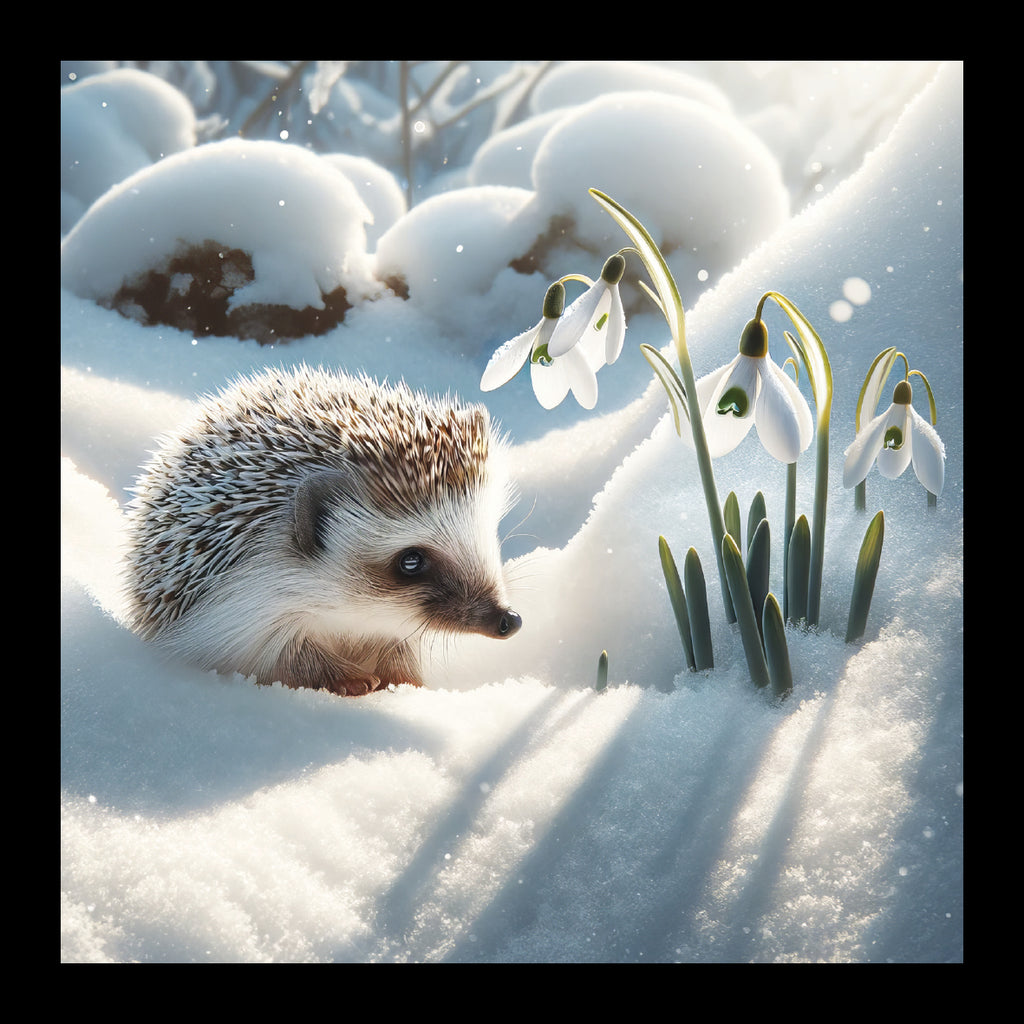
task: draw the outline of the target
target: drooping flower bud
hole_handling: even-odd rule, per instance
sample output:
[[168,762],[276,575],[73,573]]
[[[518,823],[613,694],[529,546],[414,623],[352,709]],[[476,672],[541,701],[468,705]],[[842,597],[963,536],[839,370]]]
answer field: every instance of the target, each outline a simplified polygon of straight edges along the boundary
[[603,266],[601,277],[603,281],[610,285],[617,285],[622,279],[626,267],[625,259],[621,254],[617,253],[609,257]]
[[894,390],[893,399],[893,404],[906,405],[912,404],[912,389],[908,381],[904,380],[898,382]]
[[754,358],[764,358],[768,351],[768,330],[761,319],[753,319],[746,324],[741,335],[739,350],[741,354]]

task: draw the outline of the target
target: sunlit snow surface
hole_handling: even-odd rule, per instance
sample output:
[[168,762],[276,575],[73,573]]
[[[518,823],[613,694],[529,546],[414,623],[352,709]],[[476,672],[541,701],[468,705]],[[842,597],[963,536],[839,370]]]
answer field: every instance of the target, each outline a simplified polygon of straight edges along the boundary
[[[430,247],[411,218],[444,225],[443,238],[472,240],[480,251],[440,253],[435,268],[452,293],[364,303],[330,334],[275,349],[139,325],[62,290],[62,959],[89,962],[960,962],[963,950],[961,745],[963,660],[962,66],[940,66],[883,141],[843,183],[779,227],[687,310],[687,336],[698,376],[728,361],[762,291],[776,288],[798,303],[826,340],[836,383],[821,632],[789,632],[796,690],[781,709],[751,690],[738,641],[724,621],[693,453],[680,442],[636,346],[667,343],[663,323],[649,311],[633,317],[620,363],[600,373],[601,399],[589,415],[568,402],[548,415],[533,400],[526,373],[486,397],[476,388],[490,350],[537,319],[546,279],[503,271],[506,240],[526,237],[517,204],[537,206],[528,183],[473,183],[439,215],[408,213],[379,246],[417,282]],[[302,361],[368,372],[485,401],[510,435],[522,499],[507,521],[509,572],[524,630],[508,644],[474,639],[429,650],[431,687],[350,700],[256,685],[163,662],[119,623],[117,557],[125,492],[157,434],[174,427],[197,395],[248,369]],[[853,569],[867,520],[840,483],[858,391],[874,355],[895,344],[933,383],[947,455],[945,490],[933,510],[910,471],[897,481],[868,476],[868,510],[887,513],[881,570],[864,641],[843,643]],[[681,554],[696,546],[709,579],[716,670],[679,676],[681,655],[656,555],[659,533]],[[763,453],[754,435],[714,466],[721,495],[735,489],[744,511],[760,487],[774,528],[781,518],[785,471]],[[800,508],[810,514],[812,458],[799,464]],[[600,650],[610,652],[610,689],[592,690]],[[770,310],[771,348],[781,363],[783,319]],[[523,189],[510,208],[478,188]],[[561,272],[598,273],[604,253]],[[462,257],[470,256],[467,292],[458,291]]]

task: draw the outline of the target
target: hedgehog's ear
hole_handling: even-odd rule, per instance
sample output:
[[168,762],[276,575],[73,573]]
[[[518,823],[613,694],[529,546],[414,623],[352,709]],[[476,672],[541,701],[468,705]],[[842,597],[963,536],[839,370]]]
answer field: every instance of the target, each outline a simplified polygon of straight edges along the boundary
[[308,557],[314,557],[324,549],[325,525],[331,502],[338,494],[346,492],[348,479],[342,470],[323,470],[309,475],[302,480],[293,498],[293,525],[296,543],[300,551]]

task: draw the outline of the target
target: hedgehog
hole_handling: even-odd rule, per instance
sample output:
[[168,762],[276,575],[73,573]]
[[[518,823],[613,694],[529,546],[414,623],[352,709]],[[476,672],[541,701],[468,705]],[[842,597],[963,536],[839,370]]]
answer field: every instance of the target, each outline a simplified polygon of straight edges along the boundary
[[143,469],[128,509],[129,538],[126,585],[131,629],[167,652],[205,668],[254,677],[257,683],[326,690],[353,697],[399,684],[423,685],[418,651],[425,636],[475,633],[505,640],[519,631],[522,618],[508,606],[497,529],[512,497],[502,466],[506,443],[494,430],[485,407],[417,394],[407,387],[303,366],[246,376],[200,403],[194,419],[163,442]]

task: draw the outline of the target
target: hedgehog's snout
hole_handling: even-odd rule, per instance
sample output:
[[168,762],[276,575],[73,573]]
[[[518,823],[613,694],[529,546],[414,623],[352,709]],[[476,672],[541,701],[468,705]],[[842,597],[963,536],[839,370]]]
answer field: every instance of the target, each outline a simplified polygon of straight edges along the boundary
[[496,635],[497,638],[507,638],[512,636],[519,631],[522,625],[522,620],[519,614],[510,609],[507,609],[500,614],[497,624]]

